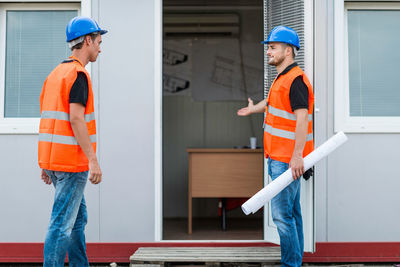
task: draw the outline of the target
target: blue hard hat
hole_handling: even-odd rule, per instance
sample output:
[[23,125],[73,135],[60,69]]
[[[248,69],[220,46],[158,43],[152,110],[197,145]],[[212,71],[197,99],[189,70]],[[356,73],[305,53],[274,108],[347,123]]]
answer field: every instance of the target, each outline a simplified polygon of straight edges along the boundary
[[274,28],[273,28],[270,33],[267,40],[260,43],[267,44],[271,42],[280,42],[295,46],[299,51],[300,47],[300,44],[298,35],[296,31],[289,27],[285,26],[278,26]]
[[100,28],[96,21],[88,17],[78,16],[71,19],[66,28],[67,43],[75,39],[88,34],[96,32],[99,32],[101,35],[107,33],[107,30],[104,30]]

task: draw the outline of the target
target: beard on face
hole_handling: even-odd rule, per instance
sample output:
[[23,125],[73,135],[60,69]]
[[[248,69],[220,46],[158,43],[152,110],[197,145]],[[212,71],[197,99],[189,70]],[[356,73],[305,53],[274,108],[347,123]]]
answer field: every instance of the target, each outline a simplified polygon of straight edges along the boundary
[[284,60],[284,57],[282,56],[275,56],[274,59],[273,57],[271,61],[271,57],[268,61],[268,64],[272,66],[277,66],[281,64]]
[[267,63],[269,64],[267,65],[276,66],[276,64],[275,59],[269,59]]

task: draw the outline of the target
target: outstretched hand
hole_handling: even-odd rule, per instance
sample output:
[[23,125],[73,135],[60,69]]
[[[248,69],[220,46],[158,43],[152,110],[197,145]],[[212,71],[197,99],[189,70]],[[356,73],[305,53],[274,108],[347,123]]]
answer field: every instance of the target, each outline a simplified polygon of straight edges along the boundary
[[237,111],[237,115],[240,116],[247,116],[253,113],[254,108],[254,104],[252,100],[250,99],[252,98],[248,98],[248,106],[240,109]]

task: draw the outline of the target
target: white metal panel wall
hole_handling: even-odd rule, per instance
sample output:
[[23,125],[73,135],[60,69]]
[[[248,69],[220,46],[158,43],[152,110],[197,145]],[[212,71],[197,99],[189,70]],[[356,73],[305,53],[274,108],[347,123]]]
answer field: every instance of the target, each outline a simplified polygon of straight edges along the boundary
[[[47,185],[43,183],[40,177],[40,170],[37,161],[37,135],[0,135],[0,165],[1,169],[0,180],[0,212],[2,220],[0,230],[0,242],[44,242],[45,236],[49,221],[54,195],[54,189],[53,185]],[[98,241],[98,212],[99,208],[98,199],[98,188],[88,184],[85,194],[88,207],[89,217],[89,221],[86,233],[88,241]]]
[[155,169],[155,109],[157,104],[161,108],[159,103],[155,103],[155,82],[160,74],[155,65],[155,57],[157,46],[155,35],[155,21],[160,20],[161,10],[156,9],[159,0],[138,0],[134,1],[120,0],[102,0],[96,2],[99,24],[110,31],[103,38],[102,51],[98,65],[98,69],[92,74],[98,82],[99,90],[99,141],[100,161],[104,176],[99,195],[100,209],[99,221],[100,223],[99,240],[106,242],[122,242],[155,241]]
[[327,237],[329,242],[344,241],[351,241],[370,242],[374,241],[393,242],[400,240],[400,231],[399,227],[400,215],[398,201],[400,182],[398,170],[398,151],[400,151],[400,134],[348,134],[349,142],[329,158],[328,167],[327,195],[328,199],[327,207],[328,211],[327,217],[328,227]]
[[0,135],[0,164],[1,168],[0,181],[0,211],[1,217],[0,238],[0,242],[39,242],[44,240],[50,213],[53,189],[41,182],[40,175],[40,170],[37,164],[37,135]]
[[[398,225],[400,214],[398,206],[398,189],[400,185],[399,175],[397,170],[400,146],[400,134],[378,134],[348,134],[349,141],[327,158],[317,165],[316,181],[316,206],[317,242],[394,242],[400,240],[400,231]],[[316,142],[320,144],[334,133],[334,102],[333,98],[334,88],[333,75],[334,63],[333,59],[334,51],[334,41],[333,34],[335,25],[334,16],[334,1],[327,0],[315,1],[316,12],[315,31],[315,76],[316,98],[316,108],[321,109],[316,114],[315,122]]]
[[[155,194],[156,150],[155,143],[155,82],[161,73],[156,71],[156,55],[155,21],[161,21],[160,0],[113,1],[109,0],[92,1],[93,17],[98,20],[100,25],[110,31],[103,38],[102,51],[96,63],[92,64],[92,78],[95,91],[98,129],[98,145],[101,165],[104,177],[101,184],[95,186],[88,182],[85,193],[89,216],[86,232],[88,242],[123,242],[156,241]],[[45,237],[50,215],[54,191],[53,186],[45,185],[40,178],[40,170],[37,164],[37,135],[0,135],[0,211],[1,217],[0,242],[43,242]]]

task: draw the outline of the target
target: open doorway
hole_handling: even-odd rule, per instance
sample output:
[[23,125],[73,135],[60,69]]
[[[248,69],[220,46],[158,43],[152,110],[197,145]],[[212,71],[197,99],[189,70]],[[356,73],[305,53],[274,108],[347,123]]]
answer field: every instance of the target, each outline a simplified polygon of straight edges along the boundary
[[[259,102],[263,97],[263,47],[260,43],[264,36],[263,25],[263,0],[234,1],[230,0],[163,0],[163,177],[163,240],[263,240],[263,215],[262,211],[250,216],[245,216],[239,206],[246,198],[232,198],[222,190],[221,198],[216,195],[196,197],[189,204],[189,148],[201,149],[196,151],[209,151],[213,149],[227,153],[247,150],[252,153],[243,154],[262,158],[262,149],[250,150],[250,137],[256,137],[258,149],[262,147],[262,136],[263,114],[253,115],[249,117],[239,117],[235,114],[240,107],[247,106],[247,97]],[[216,157],[205,163],[203,170],[221,166],[219,153]],[[211,179],[206,182],[206,192],[214,191],[212,174],[203,176]],[[246,168],[253,169],[256,167],[246,165],[240,160],[237,173]],[[192,216],[192,234],[188,229],[188,218],[190,211]],[[261,162],[260,168],[259,183],[263,183],[263,167]],[[229,168],[220,172],[227,173],[233,169]],[[225,220],[226,231],[222,229]]]

